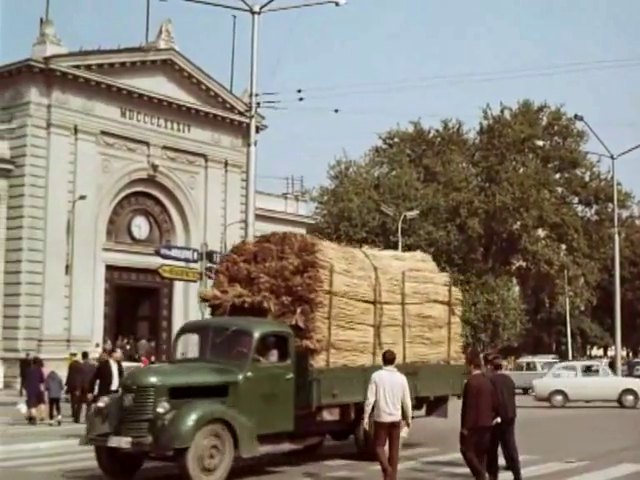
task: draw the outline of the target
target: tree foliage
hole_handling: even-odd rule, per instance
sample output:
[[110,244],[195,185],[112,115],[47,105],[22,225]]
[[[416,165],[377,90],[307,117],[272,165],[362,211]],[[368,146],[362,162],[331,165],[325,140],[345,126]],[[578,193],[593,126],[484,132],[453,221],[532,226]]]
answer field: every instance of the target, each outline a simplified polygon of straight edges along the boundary
[[[574,336],[578,346],[609,343],[612,329],[611,274],[612,183],[610,175],[583,152],[587,138],[576,122],[559,107],[524,101],[514,107],[484,108],[479,124],[470,129],[459,120],[443,120],[438,127],[425,127],[419,120],[406,128],[396,127],[380,135],[379,140],[361,159],[338,158],[329,168],[328,183],[313,193],[318,206],[315,234],[347,244],[396,248],[398,240],[397,227],[400,212],[419,209],[420,217],[403,221],[403,242],[405,250],[418,249],[431,253],[439,266],[455,275],[466,294],[464,321],[469,342],[496,344],[520,341],[529,351],[546,351],[563,348],[565,342],[564,269],[568,271]],[[627,331],[633,326],[640,309],[635,293],[627,289],[624,297]],[[627,249],[623,256],[638,260],[626,262],[625,279],[636,285],[640,266],[640,256]],[[640,240],[640,229],[634,221],[625,221],[630,241]],[[631,206],[632,195],[620,188],[619,203],[624,212]],[[382,204],[393,208],[398,213],[394,218],[381,210]],[[518,298],[514,297],[513,282],[518,285]],[[492,316],[497,326],[490,328]]]

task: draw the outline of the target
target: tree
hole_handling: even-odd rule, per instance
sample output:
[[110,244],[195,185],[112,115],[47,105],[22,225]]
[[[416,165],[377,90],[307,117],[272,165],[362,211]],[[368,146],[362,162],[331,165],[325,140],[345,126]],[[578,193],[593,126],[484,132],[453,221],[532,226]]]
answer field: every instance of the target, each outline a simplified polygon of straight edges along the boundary
[[513,278],[505,277],[495,277],[488,275],[478,278],[470,276],[461,280],[463,299],[462,320],[464,328],[465,347],[472,347],[482,351],[490,351],[519,344],[526,327],[526,319],[518,287]]
[[[516,280],[527,322],[529,349],[547,351],[561,348],[564,336],[564,268],[570,273],[572,309],[580,343],[592,341],[610,331],[611,319],[598,302],[604,267],[609,257],[611,217],[611,178],[582,151],[587,136],[561,108],[524,101],[513,107],[485,108],[478,126],[472,131],[456,120],[445,120],[436,128],[428,128],[415,121],[406,128],[395,127],[379,136],[379,141],[359,161],[343,158],[330,166],[327,184],[315,192],[318,221],[314,233],[342,243],[393,248],[397,245],[396,220],[379,211],[382,204],[391,205],[397,212],[420,208],[421,215],[404,228],[404,243],[407,249],[420,249],[431,253],[441,268],[454,274],[468,293],[476,311],[482,311],[481,306],[509,300],[500,296],[496,286]],[[467,315],[469,332],[479,336],[477,325],[482,325],[484,313],[473,320]],[[620,205],[628,205],[632,196],[621,190]]]

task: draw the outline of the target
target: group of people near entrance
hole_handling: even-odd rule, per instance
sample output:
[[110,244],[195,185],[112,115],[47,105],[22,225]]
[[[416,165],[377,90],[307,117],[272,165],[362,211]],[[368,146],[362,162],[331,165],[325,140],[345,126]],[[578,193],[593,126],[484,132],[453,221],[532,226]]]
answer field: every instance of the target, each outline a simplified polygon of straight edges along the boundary
[[[511,378],[502,372],[503,362],[499,355],[487,355],[483,357],[475,350],[467,352],[466,359],[469,375],[464,387],[461,411],[461,424],[459,440],[462,457],[475,480],[498,480],[498,450],[501,446],[505,461],[515,480],[522,480],[519,456],[515,438],[516,400],[515,384]],[[380,464],[384,480],[397,480],[401,432],[403,427],[410,428],[412,420],[412,400],[407,378],[395,367],[396,355],[392,350],[386,350],[382,356],[383,367],[372,375],[368,389],[363,418],[363,427],[367,430],[373,428],[373,439],[378,460]]]
[[65,383],[58,373],[53,370],[46,371],[44,363],[39,357],[32,357],[28,354],[20,361],[20,372],[21,378],[20,395],[25,394],[26,398],[24,413],[29,424],[36,425],[45,421],[45,411],[47,403],[49,408],[49,424],[54,425],[60,425],[62,421],[60,403],[65,391],[69,396],[72,418],[75,423],[80,423],[83,409],[87,411],[94,398],[120,391],[120,383],[124,373],[124,369],[122,365],[123,353],[119,348],[103,349],[96,362],[91,359],[88,352],[83,351],[80,360],[75,353],[71,353]]

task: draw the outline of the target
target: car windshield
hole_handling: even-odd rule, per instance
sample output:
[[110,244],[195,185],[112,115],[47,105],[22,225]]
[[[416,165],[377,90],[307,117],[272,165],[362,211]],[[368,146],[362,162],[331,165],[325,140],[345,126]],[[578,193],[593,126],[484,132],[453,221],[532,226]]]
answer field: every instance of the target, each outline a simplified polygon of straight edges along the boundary
[[179,333],[174,341],[173,362],[198,360],[203,361],[243,363],[249,361],[253,345],[253,334],[249,331],[234,327],[225,326],[210,327],[184,331]]

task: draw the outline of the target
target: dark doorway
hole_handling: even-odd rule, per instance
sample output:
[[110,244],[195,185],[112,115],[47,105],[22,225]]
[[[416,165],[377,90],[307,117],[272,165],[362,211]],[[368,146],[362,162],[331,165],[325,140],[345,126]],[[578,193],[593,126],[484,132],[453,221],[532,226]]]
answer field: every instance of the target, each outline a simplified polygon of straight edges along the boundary
[[152,340],[155,344],[155,355],[158,361],[167,361],[170,352],[171,336],[172,282],[162,278],[156,271],[108,266],[106,271],[104,325],[104,337],[114,343],[120,337],[132,339],[136,342],[142,339]]
[[143,339],[156,339],[158,334],[158,327],[157,322],[160,312],[160,288],[139,287],[127,286],[117,286],[115,290],[115,307],[116,337],[120,336],[128,338]]

